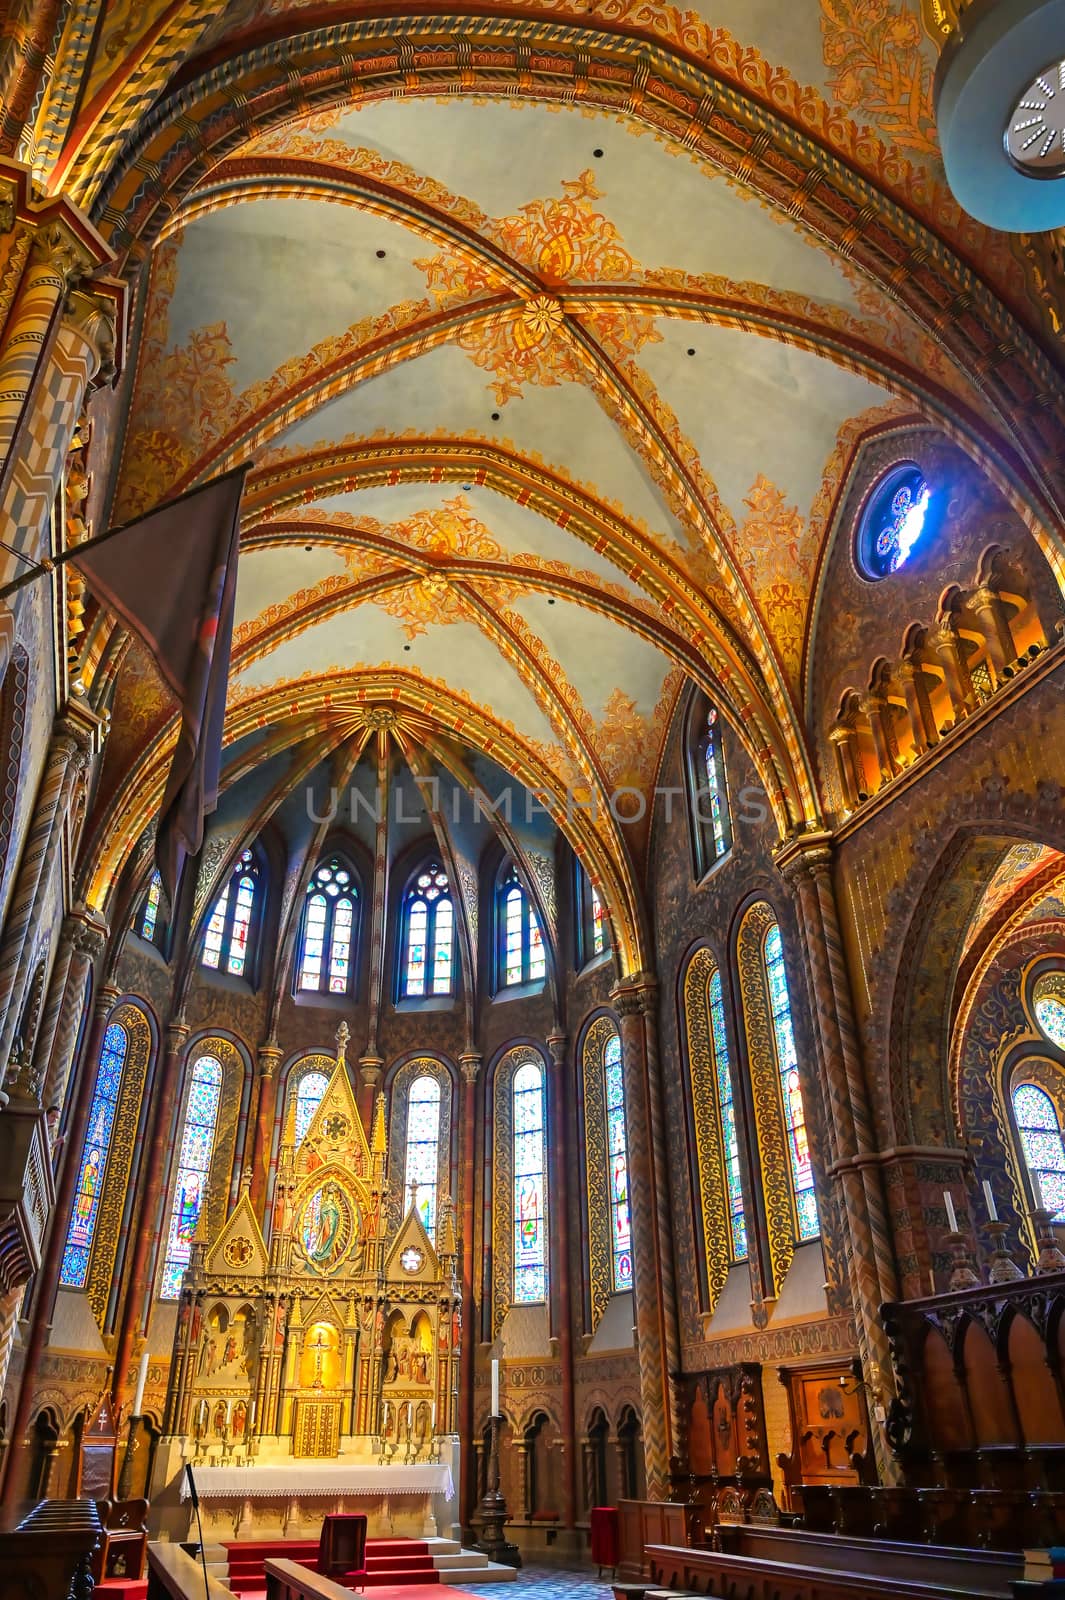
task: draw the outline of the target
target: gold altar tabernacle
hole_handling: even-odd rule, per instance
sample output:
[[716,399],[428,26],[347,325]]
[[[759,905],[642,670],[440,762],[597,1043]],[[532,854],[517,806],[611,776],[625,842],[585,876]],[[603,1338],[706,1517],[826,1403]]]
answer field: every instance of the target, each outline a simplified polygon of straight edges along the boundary
[[455,1432],[461,1306],[452,1202],[446,1196],[438,1206],[434,1247],[412,1185],[405,1214],[390,1205],[384,1096],[377,1099],[369,1142],[352,1090],[341,1044],[329,1084],[301,1140],[290,1124],[280,1150],[265,1238],[245,1187],[216,1238],[196,1237],[181,1290],[161,1443],[156,1462],[153,1503],[176,1504],[180,1474],[188,1461],[209,1482],[217,1469],[257,1468],[249,1493],[263,1493],[269,1467],[288,1465],[295,1499],[306,1470],[331,1462],[339,1495],[347,1482],[341,1467],[364,1472],[376,1468],[382,1498],[403,1479],[402,1467],[440,1462],[442,1441]]

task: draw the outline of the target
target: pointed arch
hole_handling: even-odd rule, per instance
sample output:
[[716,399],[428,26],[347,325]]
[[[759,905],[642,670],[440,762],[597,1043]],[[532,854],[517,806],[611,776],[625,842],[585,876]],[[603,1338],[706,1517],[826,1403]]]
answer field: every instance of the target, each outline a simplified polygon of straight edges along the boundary
[[613,1292],[627,1292],[632,1286],[631,1225],[628,1212],[628,1164],[620,1033],[612,1014],[602,1013],[591,1022],[582,1037],[580,1052],[583,1104],[588,1256],[588,1305],[590,1329],[593,1333]]
[[685,718],[685,767],[688,791],[688,813],[695,877],[701,878],[732,849],[733,835],[728,785],[723,744],[723,726],[718,710],[701,690],[696,690],[692,695]]
[[493,1072],[492,1163],[492,1286],[491,1337],[497,1338],[508,1310],[515,1305],[544,1303],[548,1296],[548,1201],[546,1171],[547,1131],[547,1066],[543,1053],[534,1045],[523,1043],[510,1047],[498,1062]]
[[495,898],[495,978],[494,987],[496,991],[528,984],[541,983],[547,979],[547,964],[543,933],[537,911],[520,878],[514,860],[506,858],[497,875]]
[[683,1036],[685,1040],[698,1187],[697,1196],[706,1271],[709,1311],[713,1311],[733,1262],[747,1259],[747,1233],[731,1063],[719,965],[706,947],[693,951],[684,970],[682,985]]
[[262,851],[256,847],[248,847],[241,852],[226,883],[217,898],[204,931],[200,962],[203,967],[246,980],[254,986],[258,948],[258,936],[261,929],[266,887],[266,878]]
[[417,1182],[419,1213],[431,1240],[435,1241],[435,1225],[441,1199],[452,1192],[453,1073],[440,1057],[419,1054],[405,1061],[391,1076],[391,1100],[389,1134],[390,1227],[397,1228],[409,1205],[410,1183]]
[[361,900],[358,876],[354,866],[343,851],[332,849],[322,855],[307,884],[300,919],[295,967],[295,990],[296,994],[321,993],[342,996],[352,994],[355,985]]
[[447,874],[436,856],[424,861],[411,875],[401,900],[399,937],[397,941],[398,959],[397,992],[400,999],[450,998],[456,994],[457,969],[456,924],[453,893]]

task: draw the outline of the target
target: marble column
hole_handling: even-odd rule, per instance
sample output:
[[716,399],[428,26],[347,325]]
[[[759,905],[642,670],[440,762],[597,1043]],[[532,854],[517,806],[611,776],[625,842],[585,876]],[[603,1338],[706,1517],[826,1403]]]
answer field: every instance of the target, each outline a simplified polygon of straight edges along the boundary
[[75,1097],[60,1165],[55,1204],[37,1285],[35,1301],[27,1334],[23,1367],[11,1427],[11,1446],[5,1459],[6,1472],[0,1499],[0,1516],[6,1526],[14,1515],[18,1473],[16,1463],[26,1448],[26,1433],[33,1404],[61,1270],[67,1231],[79,1175],[79,1163],[86,1132],[105,1029],[120,991],[109,981],[98,990],[93,1018],[75,1082]]
[[552,1249],[550,1265],[558,1320],[556,1331],[561,1374],[562,1478],[562,1522],[565,1529],[575,1528],[577,1515],[576,1474],[576,1421],[570,1220],[578,1198],[570,1179],[577,1166],[571,1146],[572,1129],[568,1093],[569,1054],[565,1035],[551,1034],[547,1040],[550,1057],[548,1115],[550,1178],[548,1213]]
[[657,1047],[656,982],[652,975],[641,973],[623,981],[610,996],[619,1017],[626,1104],[630,1202],[633,1234],[634,1291],[648,1500],[668,1499],[674,1443],[678,1435],[676,1405],[671,1376],[680,1369],[671,1219],[662,1099]]
[[470,1519],[479,1499],[479,1487],[474,1452],[475,1438],[474,1358],[476,1343],[475,1222],[476,1198],[476,1134],[477,1090],[482,1062],[479,1052],[469,1051],[459,1056],[463,1084],[461,1138],[461,1259],[462,1337],[460,1352],[460,1432],[461,1454],[460,1519],[463,1529],[470,1528]]
[[35,1053],[35,1080],[42,1084],[41,1103],[47,1111],[64,1103],[72,1058],[87,992],[87,979],[90,966],[104,954],[108,935],[107,925],[82,905],[70,912],[64,920]]
[[29,975],[27,953],[31,950],[42,918],[45,893],[56,856],[62,831],[62,822],[87,758],[84,738],[70,727],[60,724],[53,736],[20,861],[0,948],[0,1065],[8,1060]]
[[277,1073],[283,1052],[276,1040],[270,1040],[260,1046],[258,1053],[258,1095],[255,1126],[250,1159],[251,1184],[250,1199],[253,1208],[261,1223],[265,1213],[273,1128],[276,1111],[277,1087]]
[[[892,1382],[891,1352],[878,1314],[881,1303],[897,1299],[898,1283],[881,1169],[876,1158],[876,1137],[856,1026],[832,880],[829,836],[809,835],[790,843],[777,859],[780,870],[797,892],[803,939],[811,979],[814,1021],[829,1115],[828,1133],[832,1144],[831,1172],[839,1187],[841,1208],[847,1232],[849,1277],[863,1371],[876,1405]],[[872,1442],[883,1478],[892,1482],[894,1467],[881,1430],[874,1420]]]
[[112,1399],[116,1410],[127,1398],[134,1345],[139,1336],[151,1296],[151,1285],[148,1276],[153,1246],[159,1231],[156,1225],[168,1164],[170,1137],[180,1086],[181,1070],[189,1029],[180,1013],[172,1018],[165,1031],[165,1052],[153,1099],[151,1119],[145,1142],[138,1207],[141,1223],[134,1237],[118,1329],[112,1378]]

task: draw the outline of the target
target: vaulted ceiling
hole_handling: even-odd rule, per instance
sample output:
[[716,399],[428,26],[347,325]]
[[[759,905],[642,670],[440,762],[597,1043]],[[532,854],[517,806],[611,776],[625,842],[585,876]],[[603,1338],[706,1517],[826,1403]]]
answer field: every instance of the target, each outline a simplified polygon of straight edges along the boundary
[[[1024,515],[1059,571],[1060,477],[1046,467],[1060,444],[1060,362],[1026,251],[962,216],[942,184],[931,105],[934,35],[908,0],[828,0],[791,7],[728,0],[687,11],[632,0],[496,5],[481,13],[257,0],[202,5],[118,0],[72,8],[54,72],[23,150],[44,186],[76,193],[139,288],[109,515],[119,521],[249,458],[227,740],[266,726],[280,748],[389,702],[553,796],[559,818],[621,917],[640,927],[640,838],[610,817],[609,791],[653,785],[670,717],[686,680],[705,685],[746,742],[782,832],[821,812],[802,715],[812,596],[839,501],[864,438],[917,415],[948,431]],[[103,896],[154,812],[174,731],[172,709],[132,650],[115,677],[114,730],[92,829],[90,890]],[[100,630],[89,631],[86,670],[102,657]],[[567,788],[598,808],[564,809]]]

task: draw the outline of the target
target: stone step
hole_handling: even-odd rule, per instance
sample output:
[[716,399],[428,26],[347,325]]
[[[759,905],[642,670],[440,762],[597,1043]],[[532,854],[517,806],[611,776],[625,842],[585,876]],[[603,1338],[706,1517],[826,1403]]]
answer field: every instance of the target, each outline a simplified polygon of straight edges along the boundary
[[459,1568],[478,1567],[488,1565],[488,1557],[483,1552],[457,1549],[454,1553],[441,1554],[433,1553],[433,1565],[438,1570],[450,1572]]
[[463,1580],[479,1585],[490,1583],[515,1581],[517,1574],[514,1568],[487,1560],[483,1566],[470,1564],[460,1568],[447,1568],[447,1583],[460,1588]]
[[431,1556],[456,1554],[460,1552],[462,1547],[458,1541],[435,1536],[427,1538],[423,1541]]

